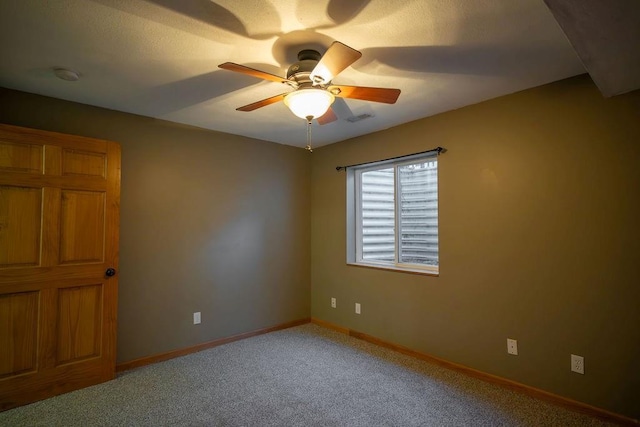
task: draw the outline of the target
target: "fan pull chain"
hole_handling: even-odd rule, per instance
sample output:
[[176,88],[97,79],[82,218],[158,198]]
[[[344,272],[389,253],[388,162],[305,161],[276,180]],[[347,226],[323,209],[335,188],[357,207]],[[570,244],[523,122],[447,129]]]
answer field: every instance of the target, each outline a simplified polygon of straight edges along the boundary
[[313,116],[308,116],[306,117],[307,121],[307,144],[305,148],[310,152],[314,152],[311,146],[311,129]]

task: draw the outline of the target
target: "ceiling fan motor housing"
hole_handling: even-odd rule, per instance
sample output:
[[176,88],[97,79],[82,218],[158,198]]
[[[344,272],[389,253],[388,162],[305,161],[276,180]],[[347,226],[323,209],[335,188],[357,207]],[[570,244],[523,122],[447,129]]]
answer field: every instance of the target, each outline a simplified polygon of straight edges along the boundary
[[299,52],[298,55],[298,62],[294,63],[287,69],[286,78],[289,80],[293,80],[301,86],[304,86],[312,84],[310,77],[310,75],[318,63],[321,57],[320,53],[314,50],[307,49]]

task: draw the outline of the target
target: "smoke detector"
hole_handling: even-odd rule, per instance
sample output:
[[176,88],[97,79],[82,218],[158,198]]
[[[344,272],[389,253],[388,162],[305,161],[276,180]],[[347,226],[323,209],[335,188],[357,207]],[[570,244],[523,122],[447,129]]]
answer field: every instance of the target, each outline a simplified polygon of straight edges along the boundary
[[79,73],[75,71],[63,68],[54,68],[54,74],[59,78],[63,80],[70,81],[78,81],[80,77]]

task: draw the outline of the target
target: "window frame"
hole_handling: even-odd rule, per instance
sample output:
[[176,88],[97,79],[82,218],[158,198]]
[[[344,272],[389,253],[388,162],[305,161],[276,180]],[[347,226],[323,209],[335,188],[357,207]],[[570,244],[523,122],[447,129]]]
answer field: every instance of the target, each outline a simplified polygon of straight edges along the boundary
[[[435,276],[439,276],[439,241],[438,245],[438,265],[434,266],[400,262],[401,240],[400,232],[402,223],[401,207],[397,197],[401,190],[398,172],[399,167],[423,162],[436,161],[437,173],[439,178],[438,152],[416,154],[383,161],[369,163],[348,168],[347,173],[347,265],[398,271]],[[362,256],[363,229],[362,200],[362,174],[371,171],[379,170],[393,168],[394,172],[394,192],[393,196],[394,204],[394,262],[370,260],[364,260]],[[436,185],[437,200],[439,201],[439,179]],[[438,208],[438,238],[439,236],[439,206]]]

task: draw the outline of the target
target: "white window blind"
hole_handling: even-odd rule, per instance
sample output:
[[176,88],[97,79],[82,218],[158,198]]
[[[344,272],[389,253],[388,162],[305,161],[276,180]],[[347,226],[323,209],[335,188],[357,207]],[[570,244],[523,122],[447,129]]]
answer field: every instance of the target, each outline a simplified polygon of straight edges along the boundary
[[398,167],[399,179],[399,191],[400,229],[399,236],[400,248],[399,252],[400,262],[405,263],[438,266],[438,219],[437,162],[433,160]]
[[394,168],[363,172],[361,176],[361,188],[362,242],[362,259],[395,262],[395,219],[394,190]]
[[379,266],[388,266],[437,272],[439,264],[438,239],[438,168],[436,152],[382,162],[360,165],[347,169],[350,200],[353,200],[354,206],[348,210],[354,217],[348,217],[349,234],[355,237],[355,241],[348,245],[348,250],[354,250],[352,255],[348,254],[348,260],[352,263]]

